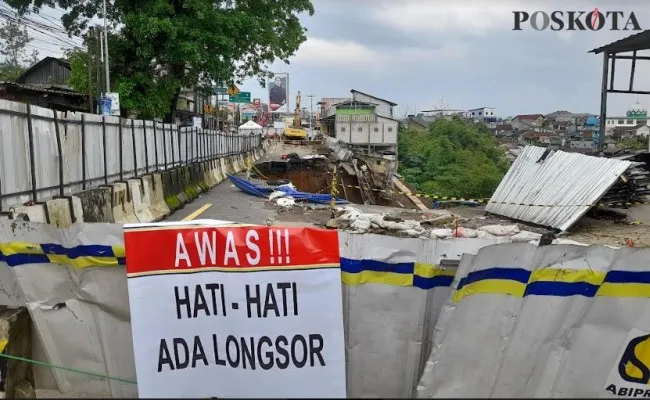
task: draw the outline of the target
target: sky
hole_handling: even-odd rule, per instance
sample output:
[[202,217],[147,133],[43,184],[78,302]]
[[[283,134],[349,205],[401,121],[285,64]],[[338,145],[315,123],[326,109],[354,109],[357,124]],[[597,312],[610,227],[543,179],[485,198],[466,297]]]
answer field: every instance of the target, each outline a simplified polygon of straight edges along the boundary
[[[403,115],[436,108],[468,109],[493,106],[501,116],[538,113],[545,114],[558,110],[599,113],[602,75],[602,55],[595,55],[587,51],[636,33],[632,31],[536,31],[524,22],[523,31],[513,31],[514,11],[525,11],[531,14],[536,11],[591,11],[596,7],[601,11],[623,11],[626,18],[633,11],[642,29],[650,29],[650,0],[593,1],[513,0],[486,1],[464,0],[313,0],[315,15],[301,15],[301,21],[307,29],[307,39],[287,64],[277,62],[269,66],[269,71],[289,73],[292,108],[297,90],[301,91],[304,106],[309,107],[308,95],[314,95],[313,107],[321,97],[347,97],[353,88],[398,103],[397,113]],[[650,107],[650,97],[625,94],[609,94],[608,116],[624,114],[638,100],[644,107]],[[634,89],[650,91],[650,61],[638,61]],[[616,64],[615,88],[624,90],[629,84],[630,61],[619,60]],[[255,80],[248,80],[238,87],[267,103],[269,93]],[[48,14],[55,17],[61,14],[61,10],[49,10]],[[42,55],[56,55],[57,51],[41,51]]]

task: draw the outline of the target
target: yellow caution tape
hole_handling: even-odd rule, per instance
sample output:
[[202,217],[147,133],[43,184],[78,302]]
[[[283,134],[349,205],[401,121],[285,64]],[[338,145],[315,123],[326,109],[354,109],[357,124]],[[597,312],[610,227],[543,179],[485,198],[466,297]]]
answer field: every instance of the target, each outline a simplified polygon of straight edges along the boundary
[[[485,204],[490,203],[494,204],[513,205],[535,207],[566,207],[570,206],[579,207],[628,207],[634,205],[646,204],[650,203],[645,201],[627,202],[600,202],[596,204],[564,205],[566,204],[556,205],[551,204],[547,205],[537,204],[517,203],[509,202],[499,202],[491,201],[490,198],[476,198],[456,197],[444,196],[432,194],[416,193],[412,193],[415,197],[445,201],[462,201],[475,202],[481,204]],[[399,193],[406,196],[408,194],[398,190],[371,189],[374,191],[386,193],[390,194],[395,193]],[[346,187],[360,189],[360,186],[354,185],[346,185]]]

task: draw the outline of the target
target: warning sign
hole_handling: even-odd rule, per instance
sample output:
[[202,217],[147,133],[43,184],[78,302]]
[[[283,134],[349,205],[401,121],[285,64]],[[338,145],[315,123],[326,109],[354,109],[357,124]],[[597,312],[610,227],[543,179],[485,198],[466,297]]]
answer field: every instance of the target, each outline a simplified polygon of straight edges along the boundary
[[342,304],[338,240],[337,232],[312,228],[227,225],[207,225],[205,220],[191,224],[126,225],[125,233],[128,285],[138,390],[140,397],[227,397],[346,397]]

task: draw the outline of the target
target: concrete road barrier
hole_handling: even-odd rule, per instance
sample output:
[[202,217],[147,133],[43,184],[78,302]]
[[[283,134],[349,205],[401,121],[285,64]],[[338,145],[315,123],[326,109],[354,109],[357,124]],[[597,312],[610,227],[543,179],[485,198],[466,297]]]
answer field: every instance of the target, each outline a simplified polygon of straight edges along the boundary
[[227,163],[227,159],[225,158],[220,158],[219,160],[220,170],[223,176],[223,179],[226,179],[226,175],[228,172]]
[[44,203],[37,204],[26,206],[16,206],[10,208],[11,215],[11,219],[26,219],[30,221],[37,222],[47,223],[48,218]]
[[81,200],[75,196],[65,196],[67,197],[47,200],[45,202],[45,208],[47,215],[47,222],[52,225],[58,228],[65,228],[69,227],[76,222],[84,222],[83,217],[83,210]]
[[152,208],[158,213],[163,215],[162,219],[170,215],[171,211],[167,204],[165,200],[164,191],[163,181],[161,173],[155,173],[151,175],[152,179],[151,196]]
[[204,172],[204,177],[205,181],[209,188],[212,188],[217,185],[218,182],[217,182],[213,172],[214,171],[214,167],[216,162],[213,160],[210,161],[206,163],[206,168]]
[[221,160],[215,160],[215,167],[212,171],[214,177],[217,184],[221,183],[225,178],[225,176],[222,172],[221,167]]
[[112,186],[113,191],[112,200],[112,209],[115,222],[119,224],[132,223],[138,223],[139,221],[135,214],[134,207],[131,197],[131,192],[127,183],[123,182],[115,182]]
[[160,174],[162,183],[163,193],[163,198],[166,204],[170,210],[172,212],[182,207],[184,205],[181,201],[177,196],[178,192],[175,188],[174,185],[171,171],[161,171]]
[[86,190],[76,194],[75,196],[79,198],[81,203],[81,207],[83,211],[83,218],[84,222],[106,222],[110,223],[115,222],[114,220],[112,206],[112,189],[109,187],[102,187],[100,188]]
[[199,163],[195,163],[190,166],[182,167],[180,168],[181,184],[186,197],[188,201],[192,201],[197,198],[200,193],[201,193],[201,189],[198,184],[199,180],[198,178],[199,172]]
[[134,211],[139,222],[144,223],[153,222],[155,218],[150,209],[150,200],[145,191],[143,186],[143,182],[139,179],[132,179],[127,181],[130,189]]
[[154,187],[154,180],[153,176],[149,175],[141,176],[141,180],[144,193],[144,198],[148,205],[149,210],[155,221],[159,221],[163,219],[169,215],[169,210],[164,201],[157,200],[156,193]]
[[211,188],[209,184],[206,180],[206,174],[208,163],[206,162],[201,162],[198,166],[198,173],[197,175],[198,185],[201,191],[199,193],[207,191]]

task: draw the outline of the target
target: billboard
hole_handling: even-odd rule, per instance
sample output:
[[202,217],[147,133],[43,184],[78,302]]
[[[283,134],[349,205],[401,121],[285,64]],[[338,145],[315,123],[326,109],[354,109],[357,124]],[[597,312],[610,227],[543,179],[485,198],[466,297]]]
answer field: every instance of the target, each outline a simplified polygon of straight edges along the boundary
[[288,74],[276,74],[269,79],[267,86],[269,93],[269,107],[271,112],[280,113],[285,113],[289,112],[288,97],[289,93],[288,86],[289,82],[288,78]]

